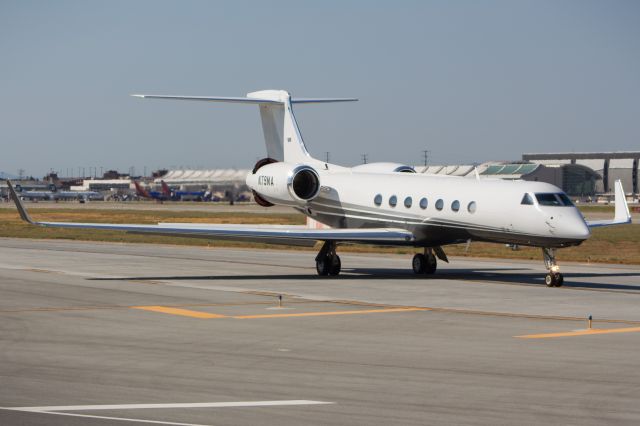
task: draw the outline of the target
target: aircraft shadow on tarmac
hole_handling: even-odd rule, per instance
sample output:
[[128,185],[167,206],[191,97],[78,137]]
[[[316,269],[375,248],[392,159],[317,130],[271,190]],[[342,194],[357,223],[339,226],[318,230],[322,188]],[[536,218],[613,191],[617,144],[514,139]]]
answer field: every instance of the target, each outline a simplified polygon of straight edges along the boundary
[[[336,277],[321,277],[314,274],[227,275],[137,276],[115,278],[109,277],[94,277],[87,280],[104,281],[241,281],[259,280],[268,281],[291,280],[309,280],[321,282],[327,280],[365,280],[369,279],[382,280],[420,280],[426,283],[433,280],[467,281],[471,283],[486,283],[528,286],[537,286],[544,285],[544,274],[540,272],[525,272],[520,268],[484,268],[440,270],[433,276],[417,275],[412,272],[395,269],[369,268],[344,268],[342,274]],[[617,273],[575,273],[565,274],[564,287],[577,289],[592,290],[609,290],[633,292],[640,294],[640,285],[620,284],[591,282],[580,280],[584,278],[634,277],[640,279],[640,273],[634,272],[621,272]],[[512,273],[507,271],[520,271]]]

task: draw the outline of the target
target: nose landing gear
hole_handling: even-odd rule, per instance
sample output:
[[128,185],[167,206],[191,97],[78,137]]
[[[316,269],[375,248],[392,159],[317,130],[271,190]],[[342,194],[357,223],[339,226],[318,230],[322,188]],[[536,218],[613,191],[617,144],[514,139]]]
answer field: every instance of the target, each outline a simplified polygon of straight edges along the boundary
[[318,275],[323,276],[329,276],[327,275],[335,276],[339,275],[341,268],[341,262],[340,258],[336,253],[336,245],[335,241],[325,241],[320,251],[316,257],[316,267]]
[[551,248],[542,248],[545,266],[549,272],[545,277],[545,284],[549,287],[561,287],[563,284],[563,275],[557,271],[559,271],[559,267],[556,262],[555,249]]

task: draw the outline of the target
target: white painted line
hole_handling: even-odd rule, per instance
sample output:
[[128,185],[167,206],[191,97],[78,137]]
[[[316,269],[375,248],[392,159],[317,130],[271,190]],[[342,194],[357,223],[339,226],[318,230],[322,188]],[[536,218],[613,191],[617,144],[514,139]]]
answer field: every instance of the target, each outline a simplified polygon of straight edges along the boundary
[[40,411],[18,410],[23,411],[36,412],[42,414],[47,414],[67,416],[89,418],[102,419],[106,419],[110,420],[132,422],[154,424],[166,425],[175,426],[213,426],[211,425],[198,424],[188,423],[183,423],[163,421],[140,419],[126,418],[114,417],[91,415],[80,414],[74,413],[67,413],[44,411]]
[[68,411],[118,410],[135,409],[179,408],[220,408],[243,407],[291,406],[302,405],[318,405],[333,404],[333,402],[306,400],[277,400],[273,401],[252,401],[230,402],[180,403],[146,404],[96,405],[53,406],[29,407],[2,407],[5,409],[19,411],[37,412]]

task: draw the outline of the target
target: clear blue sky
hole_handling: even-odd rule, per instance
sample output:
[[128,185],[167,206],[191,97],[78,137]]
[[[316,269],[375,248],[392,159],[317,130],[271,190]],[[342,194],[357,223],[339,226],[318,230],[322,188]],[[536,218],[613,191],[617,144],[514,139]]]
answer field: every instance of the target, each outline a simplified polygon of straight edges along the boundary
[[518,158],[525,152],[640,150],[640,1],[449,1],[389,2],[353,1],[232,2],[194,1],[0,1],[0,170],[15,174],[19,167],[38,177],[49,171],[92,166],[140,171],[160,167],[249,167],[265,154],[258,111],[256,106],[141,100],[127,96],[131,93],[240,96],[259,89],[284,89],[303,97],[349,96],[361,98],[357,103],[298,107],[297,116],[309,151],[320,158],[329,150],[333,163],[358,164],[365,152],[371,161],[395,161],[420,165],[424,148],[431,151],[431,163],[465,163]]

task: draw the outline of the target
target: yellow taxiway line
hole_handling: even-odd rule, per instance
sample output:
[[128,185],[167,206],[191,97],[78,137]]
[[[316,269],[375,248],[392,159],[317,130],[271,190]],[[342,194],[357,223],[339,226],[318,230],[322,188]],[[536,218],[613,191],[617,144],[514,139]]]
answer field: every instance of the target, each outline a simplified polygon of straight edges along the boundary
[[222,315],[184,309],[174,308],[162,306],[137,306],[131,308],[162,313],[203,319],[219,318],[223,318],[226,316]]
[[359,310],[313,312],[280,314],[233,315],[224,315],[162,306],[135,306],[131,309],[135,309],[189,317],[203,319],[221,318],[242,319],[286,318],[289,317],[305,317],[322,316],[345,315],[402,312],[421,311],[431,310],[427,308],[395,308],[381,309]]
[[625,328],[601,329],[592,329],[578,330],[566,332],[551,333],[541,334],[537,334],[513,336],[517,338],[528,339],[535,339],[554,338],[563,337],[582,336],[589,335],[610,334],[619,333],[640,332],[640,327],[627,327]]

